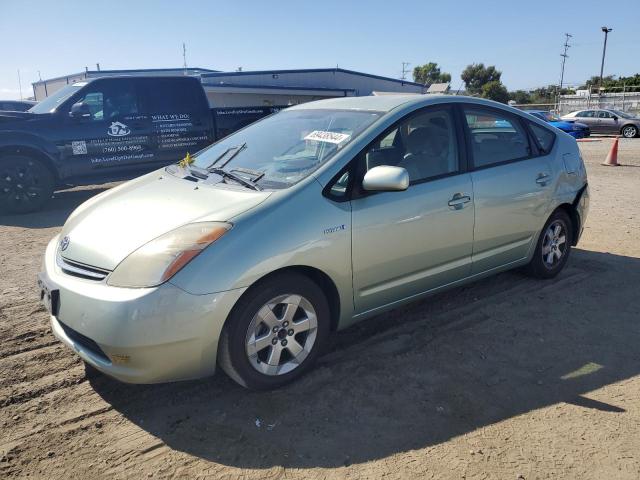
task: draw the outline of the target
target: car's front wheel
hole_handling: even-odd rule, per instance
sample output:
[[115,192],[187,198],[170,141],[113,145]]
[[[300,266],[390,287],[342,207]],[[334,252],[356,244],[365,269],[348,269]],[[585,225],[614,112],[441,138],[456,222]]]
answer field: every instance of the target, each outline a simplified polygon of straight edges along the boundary
[[638,134],[638,128],[634,125],[628,125],[623,127],[621,131],[622,135],[626,138],[633,138],[637,136]]
[[318,286],[306,276],[296,273],[283,273],[269,278],[252,287],[240,300],[225,324],[220,338],[218,360],[220,366],[233,380],[248,388],[260,390],[276,388],[301,376],[312,366],[327,340],[330,328],[330,311],[326,297]]
[[553,278],[563,269],[568,259],[571,250],[572,240],[572,222],[570,217],[565,211],[560,209],[555,211],[547,221],[539,237],[534,254],[530,262],[526,268],[527,273],[537,278]]

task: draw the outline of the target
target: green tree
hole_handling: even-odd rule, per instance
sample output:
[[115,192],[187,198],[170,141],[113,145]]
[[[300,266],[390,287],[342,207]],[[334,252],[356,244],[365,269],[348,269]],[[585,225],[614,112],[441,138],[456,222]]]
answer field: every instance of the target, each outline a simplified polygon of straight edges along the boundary
[[430,85],[434,83],[447,83],[451,81],[451,75],[446,72],[441,72],[441,70],[437,63],[433,62],[430,62],[423,65],[415,67],[413,71],[414,82],[426,85]]
[[467,92],[473,95],[477,95],[482,94],[482,90],[484,85],[490,82],[496,82],[500,83],[502,72],[496,69],[495,66],[486,66],[482,63],[475,64],[468,65],[462,73],[461,78],[465,84]]
[[515,90],[517,91],[509,92],[509,100],[513,100],[516,104],[526,104],[531,103],[531,96],[529,92],[522,90]]
[[481,97],[489,99],[503,103],[507,103],[509,99],[509,94],[505,86],[498,80],[492,80],[482,85],[481,90]]

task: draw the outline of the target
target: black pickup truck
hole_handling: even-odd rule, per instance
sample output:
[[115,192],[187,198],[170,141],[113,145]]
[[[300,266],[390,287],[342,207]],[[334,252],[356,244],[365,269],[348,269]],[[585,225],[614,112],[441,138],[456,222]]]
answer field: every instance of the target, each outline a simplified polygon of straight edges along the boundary
[[199,79],[192,77],[130,77],[104,77],[69,85],[48,97],[26,112],[0,112],[0,211],[8,213],[24,213],[38,210],[50,199],[55,189],[68,186],[101,183],[133,177],[179,160],[188,152],[195,153],[216,140],[215,119]]

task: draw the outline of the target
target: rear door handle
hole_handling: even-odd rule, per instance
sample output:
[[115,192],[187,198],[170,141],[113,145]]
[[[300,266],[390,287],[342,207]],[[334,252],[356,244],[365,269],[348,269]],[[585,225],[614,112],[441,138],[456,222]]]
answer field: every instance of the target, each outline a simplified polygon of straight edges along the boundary
[[458,210],[464,208],[465,204],[471,202],[471,197],[467,195],[461,193],[457,193],[447,202],[450,208]]
[[536,183],[542,186],[545,186],[548,182],[550,178],[550,175],[545,173],[540,173],[537,178],[536,181]]

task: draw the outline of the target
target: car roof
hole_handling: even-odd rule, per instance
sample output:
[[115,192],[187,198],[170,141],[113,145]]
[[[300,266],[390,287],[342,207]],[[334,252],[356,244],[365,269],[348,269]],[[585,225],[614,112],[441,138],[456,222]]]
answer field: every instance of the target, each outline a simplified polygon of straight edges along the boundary
[[297,105],[288,108],[288,110],[327,109],[335,109],[360,110],[384,112],[388,112],[400,106],[407,107],[418,107],[446,102],[451,103],[464,102],[496,107],[522,114],[522,110],[517,110],[504,104],[481,98],[456,95],[414,94],[390,94],[388,95],[376,95],[357,97],[342,97],[315,101]]

